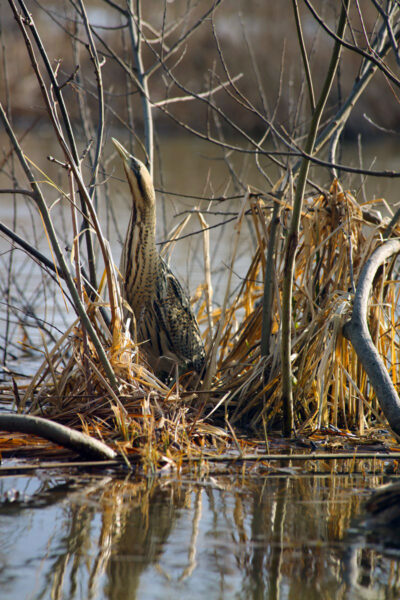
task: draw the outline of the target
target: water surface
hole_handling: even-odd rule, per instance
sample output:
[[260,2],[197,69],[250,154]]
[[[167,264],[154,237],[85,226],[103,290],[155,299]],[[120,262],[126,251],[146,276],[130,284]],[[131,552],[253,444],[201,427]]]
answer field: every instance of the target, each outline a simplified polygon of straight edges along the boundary
[[0,587],[2,600],[51,598],[124,600],[191,599],[285,599],[396,598],[400,596],[399,548],[378,544],[362,526],[363,502],[372,488],[383,481],[383,474],[348,473],[345,467],[334,476],[321,472],[308,474],[301,468],[277,469],[264,476],[252,476],[250,468],[241,476],[230,471],[195,482],[182,478],[139,479],[109,474],[82,475],[76,472],[60,475],[49,473],[27,477],[6,476],[0,479],[1,506],[0,511]]

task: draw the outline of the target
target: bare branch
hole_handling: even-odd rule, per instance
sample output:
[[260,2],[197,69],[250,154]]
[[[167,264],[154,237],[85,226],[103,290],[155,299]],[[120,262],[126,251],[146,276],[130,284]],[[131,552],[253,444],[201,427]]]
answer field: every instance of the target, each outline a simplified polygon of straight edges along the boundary
[[73,451],[85,457],[102,460],[115,459],[117,456],[116,452],[104,443],[90,436],[50,420],[39,417],[16,414],[0,414],[0,430],[9,431],[13,433],[18,432],[39,436]]
[[383,244],[375,250],[366,263],[361,274],[358,282],[351,320],[343,327],[343,334],[351,341],[362,364],[369,377],[381,407],[393,431],[400,437],[400,400],[392,381],[372,340],[367,321],[368,301],[375,276],[380,266],[390,257],[400,252],[400,240],[391,240]]

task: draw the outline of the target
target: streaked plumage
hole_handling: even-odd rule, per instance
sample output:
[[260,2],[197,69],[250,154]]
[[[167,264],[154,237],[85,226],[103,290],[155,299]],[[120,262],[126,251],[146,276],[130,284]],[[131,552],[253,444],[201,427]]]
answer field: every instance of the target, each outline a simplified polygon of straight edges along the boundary
[[187,297],[180,284],[158,253],[155,240],[156,224],[156,213],[155,192],[149,172],[143,163],[131,155],[116,139],[112,140],[123,161],[124,168],[132,196],[132,209],[121,260],[121,272],[124,278],[124,291],[126,300],[133,310],[136,320],[138,341],[142,343],[150,364],[156,372],[169,372],[174,362],[200,372],[204,364],[205,352],[198,325]]

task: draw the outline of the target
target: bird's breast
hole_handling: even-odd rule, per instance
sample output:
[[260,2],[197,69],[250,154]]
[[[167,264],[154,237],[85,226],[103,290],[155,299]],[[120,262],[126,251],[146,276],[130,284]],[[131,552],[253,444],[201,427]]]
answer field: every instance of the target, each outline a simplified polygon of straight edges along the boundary
[[143,307],[151,298],[154,293],[157,269],[157,261],[158,255],[155,243],[155,233],[152,227],[137,221],[130,228],[123,249],[121,265],[121,271],[125,280],[124,285],[126,298],[137,317]]

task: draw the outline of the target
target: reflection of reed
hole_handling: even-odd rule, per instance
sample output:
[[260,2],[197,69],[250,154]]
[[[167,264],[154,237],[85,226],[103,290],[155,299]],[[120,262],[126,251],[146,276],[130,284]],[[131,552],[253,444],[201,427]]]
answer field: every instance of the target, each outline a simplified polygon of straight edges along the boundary
[[[250,575],[253,598],[258,599],[266,597],[267,590],[269,590],[269,597],[274,600],[278,600],[280,595],[281,566],[284,541],[285,509],[288,493],[288,479],[285,479],[278,489],[274,499],[270,506],[270,511],[265,510],[266,504],[262,497],[256,500],[252,514],[252,539],[254,546],[251,562]],[[266,544],[259,544],[259,538],[265,536]],[[266,572],[266,558],[269,569]]]
[[197,543],[199,532],[199,528],[201,520],[202,509],[202,495],[200,490],[196,490],[195,495],[195,506],[192,524],[192,533],[189,546],[188,557],[188,564],[184,569],[180,577],[179,576],[179,581],[182,581],[190,576],[193,572],[196,566],[196,557]]
[[147,488],[144,481],[141,485],[124,482],[113,489],[114,500],[115,504],[113,510],[113,551],[107,565],[107,581],[105,588],[106,597],[110,600],[124,600],[128,598],[135,599],[142,572],[148,565],[156,562],[161,554],[165,542],[168,538],[176,518],[176,508],[181,504],[179,490],[173,497],[170,489],[164,490],[157,485]]
[[276,506],[273,524],[273,529],[271,561],[271,566],[269,582],[271,600],[279,600],[280,594],[281,569],[284,541],[284,529],[286,510],[288,479],[285,479],[282,487],[276,502]]
[[[265,487],[256,491],[250,505],[246,506],[244,510],[251,519],[251,545],[247,544],[246,574],[243,583],[248,597],[259,599],[264,598],[276,600],[281,597],[313,597],[313,590],[318,589],[324,598],[323,591],[330,590],[327,597],[341,598],[343,575],[340,569],[343,557],[341,544],[352,517],[359,509],[361,500],[359,496],[352,493],[354,482],[351,478],[342,479],[328,476],[324,478],[282,478],[264,483]],[[337,595],[330,595],[333,589],[337,591]]]
[[[136,591],[142,571],[149,564],[156,561],[170,532],[175,520],[175,509],[181,505],[179,490],[175,492],[173,502],[170,490],[162,491],[159,486],[152,487],[145,481],[134,482],[129,480],[116,481],[109,478],[102,478],[87,486],[83,486],[70,497],[72,508],[64,512],[61,529],[66,533],[56,541],[56,559],[51,559],[53,552],[47,554],[50,565],[44,576],[44,583],[36,598],[45,598],[49,597],[53,600],[60,600],[68,595],[68,598],[97,598],[100,585],[106,573],[105,594],[108,599],[125,599],[128,592],[130,598],[136,597]],[[101,527],[97,543],[94,539],[95,523],[100,508]],[[194,567],[195,547],[195,534],[188,562]],[[53,541],[51,536],[48,543],[49,547]],[[58,493],[57,500],[61,499]]]
[[51,588],[51,596],[52,600],[61,600],[64,595],[64,585],[67,572],[70,571],[69,578],[70,597],[75,597],[79,586],[79,579],[78,577],[81,560],[88,552],[90,543],[90,528],[93,517],[95,511],[94,507],[83,506],[73,510],[69,521],[70,527],[65,552],[58,557],[54,564],[53,577]]
[[391,586],[393,593],[392,597],[399,597],[400,565],[398,559],[400,547],[400,483],[396,481],[379,487],[373,491],[365,505],[363,515],[354,522],[351,530],[348,534],[346,548],[343,554],[343,575],[346,598],[350,599],[356,596],[367,600],[376,598],[376,587],[380,577],[377,572],[380,568],[379,562],[383,562],[381,555],[394,555],[396,559],[389,562],[389,570],[391,574]]
[[[96,513],[96,504],[85,502],[81,503],[83,499],[88,499],[110,482],[110,477],[102,477],[92,482],[83,489],[79,489],[73,494],[68,497],[70,501],[77,497],[81,501],[71,509],[65,512],[63,528],[67,533],[57,543],[62,546],[62,551],[57,554],[57,558],[50,562],[50,567],[44,577],[44,584],[37,598],[45,598],[50,590],[51,600],[59,600],[65,596],[65,586],[69,587],[69,597],[74,598],[80,586],[79,578],[82,562],[86,562],[90,553],[92,521]],[[59,493],[55,499],[60,500]],[[68,574],[69,578],[68,583],[66,579]],[[68,492],[68,486],[65,491]]]
[[[232,586],[236,585],[237,597],[276,600],[282,597],[313,597],[313,590],[319,589],[322,597],[345,598],[350,589],[361,589],[367,596],[381,584],[374,552],[356,541],[343,541],[351,519],[359,510],[361,498],[353,492],[354,479],[350,477],[283,477],[245,482],[243,487],[236,478],[222,477],[210,484],[167,482],[158,482],[102,479],[80,492],[72,509],[65,511],[62,527],[66,535],[57,541],[57,557],[51,561],[39,598],[106,598],[110,600],[135,599],[139,594],[138,589],[150,592],[166,585],[171,596],[185,586],[196,586],[196,599],[218,588],[222,597],[232,597]],[[351,552],[343,552],[348,545]]]

